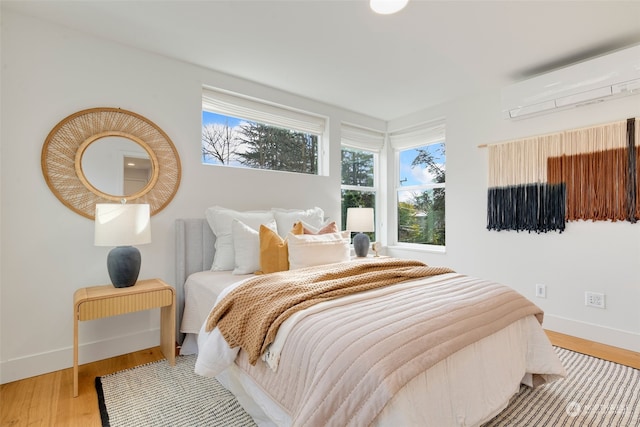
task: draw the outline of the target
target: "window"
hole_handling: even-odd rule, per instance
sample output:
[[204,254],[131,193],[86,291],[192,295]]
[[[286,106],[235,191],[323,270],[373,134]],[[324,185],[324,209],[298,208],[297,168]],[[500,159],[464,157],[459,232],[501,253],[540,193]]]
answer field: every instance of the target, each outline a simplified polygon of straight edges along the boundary
[[212,89],[204,89],[202,100],[202,163],[210,164],[294,172],[309,174],[322,174],[322,160],[320,155],[326,119],[322,117],[226,92]]
[[438,123],[401,133],[393,134],[389,137],[396,153],[398,177],[396,184],[397,201],[397,243],[445,246],[445,190],[446,152],[444,128],[444,123]]
[[[346,213],[348,207],[367,207],[374,208],[374,215],[376,223],[378,222],[376,211],[376,196],[378,185],[378,178],[377,174],[379,153],[384,143],[384,134],[378,132],[360,128],[342,123],[341,130],[342,134],[341,167],[341,194],[342,230],[346,229]],[[367,233],[372,242],[376,242],[376,233]]]

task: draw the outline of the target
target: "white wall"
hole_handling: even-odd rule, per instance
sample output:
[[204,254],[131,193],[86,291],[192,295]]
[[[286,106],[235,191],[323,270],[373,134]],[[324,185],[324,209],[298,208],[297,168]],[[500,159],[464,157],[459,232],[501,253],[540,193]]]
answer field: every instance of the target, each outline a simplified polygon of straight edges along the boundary
[[[640,352],[640,223],[618,222],[569,222],[564,233],[531,234],[524,232],[486,230],[487,150],[478,148],[479,144],[488,144],[635,117],[640,116],[640,96],[634,96],[520,121],[506,121],[500,115],[500,90],[488,90],[483,93],[436,108],[423,111],[388,124],[391,131],[444,115],[447,121],[447,195],[446,199],[447,245],[445,254],[406,251],[399,248],[389,248],[388,254],[401,256],[412,255],[434,265],[448,265],[460,272],[508,284],[529,298],[545,311],[544,327],[552,330]],[[606,310],[584,306],[584,291],[594,291],[606,294]],[[534,292],[536,283],[547,284],[547,299],[536,298]]]
[[[118,107],[141,114],[161,127],[173,141],[181,158],[183,175],[179,191],[170,205],[152,218],[152,244],[139,246],[143,259],[140,278],[157,277],[174,284],[174,220],[179,217],[203,217],[205,208],[215,204],[240,209],[322,207],[330,218],[338,219],[340,214],[340,158],[339,125],[342,120],[384,131],[385,123],[228,76],[88,36],[21,15],[2,11],[2,72],[1,257],[0,288],[1,296],[0,381],[5,382],[72,366],[73,294],[77,288],[107,283],[106,258],[109,248],[93,246],[93,222],[74,213],[63,205],[47,187],[40,168],[41,148],[48,133],[60,120],[77,111],[94,107]],[[221,87],[328,116],[330,124],[330,176],[308,176],[268,171],[248,170],[200,165],[202,84]],[[143,312],[80,323],[80,363],[159,345],[159,310]]]

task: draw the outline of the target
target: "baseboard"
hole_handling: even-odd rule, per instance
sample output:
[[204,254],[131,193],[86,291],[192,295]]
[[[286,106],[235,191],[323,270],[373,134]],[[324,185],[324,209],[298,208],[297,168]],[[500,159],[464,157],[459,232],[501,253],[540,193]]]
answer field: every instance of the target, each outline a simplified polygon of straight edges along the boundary
[[[0,383],[2,384],[52,372],[73,367],[73,346],[43,353],[35,354],[0,362]],[[153,329],[137,333],[116,337],[111,339],[81,344],[79,348],[79,364],[84,364],[153,347],[158,346],[160,341],[160,329]]]
[[567,335],[636,352],[640,352],[640,334],[632,332],[579,321],[545,313],[543,327],[547,329]]

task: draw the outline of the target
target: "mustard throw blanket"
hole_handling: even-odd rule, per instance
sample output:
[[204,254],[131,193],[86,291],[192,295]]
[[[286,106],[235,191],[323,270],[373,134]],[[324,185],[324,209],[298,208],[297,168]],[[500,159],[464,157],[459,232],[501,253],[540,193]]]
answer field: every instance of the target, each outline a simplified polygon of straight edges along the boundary
[[453,272],[450,268],[442,267],[430,267],[420,261],[385,258],[385,259],[357,262],[347,262],[262,275],[250,279],[231,292],[214,307],[207,320],[206,331],[210,332],[216,325],[231,348],[238,347],[247,352],[251,364],[255,364],[268,345],[273,342],[279,326],[292,314],[317,303],[337,297],[381,287],[412,279]]

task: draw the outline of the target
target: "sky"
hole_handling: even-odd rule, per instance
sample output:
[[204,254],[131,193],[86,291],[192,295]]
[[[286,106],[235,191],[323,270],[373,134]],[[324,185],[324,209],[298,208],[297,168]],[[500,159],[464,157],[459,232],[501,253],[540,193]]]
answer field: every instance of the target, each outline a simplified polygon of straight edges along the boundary
[[[411,149],[400,152],[400,167],[399,176],[403,187],[433,183],[433,177],[426,168],[418,167],[411,168],[411,164],[417,155],[417,149]],[[443,164],[445,161],[445,156],[442,156],[437,150],[441,144],[434,144],[426,147],[428,151],[434,154],[434,158],[437,163]]]
[[209,124],[223,124],[228,123],[232,127],[238,126],[241,122],[241,120],[233,117],[227,116],[222,115],[206,111],[203,110],[202,115],[202,122],[203,126]]

